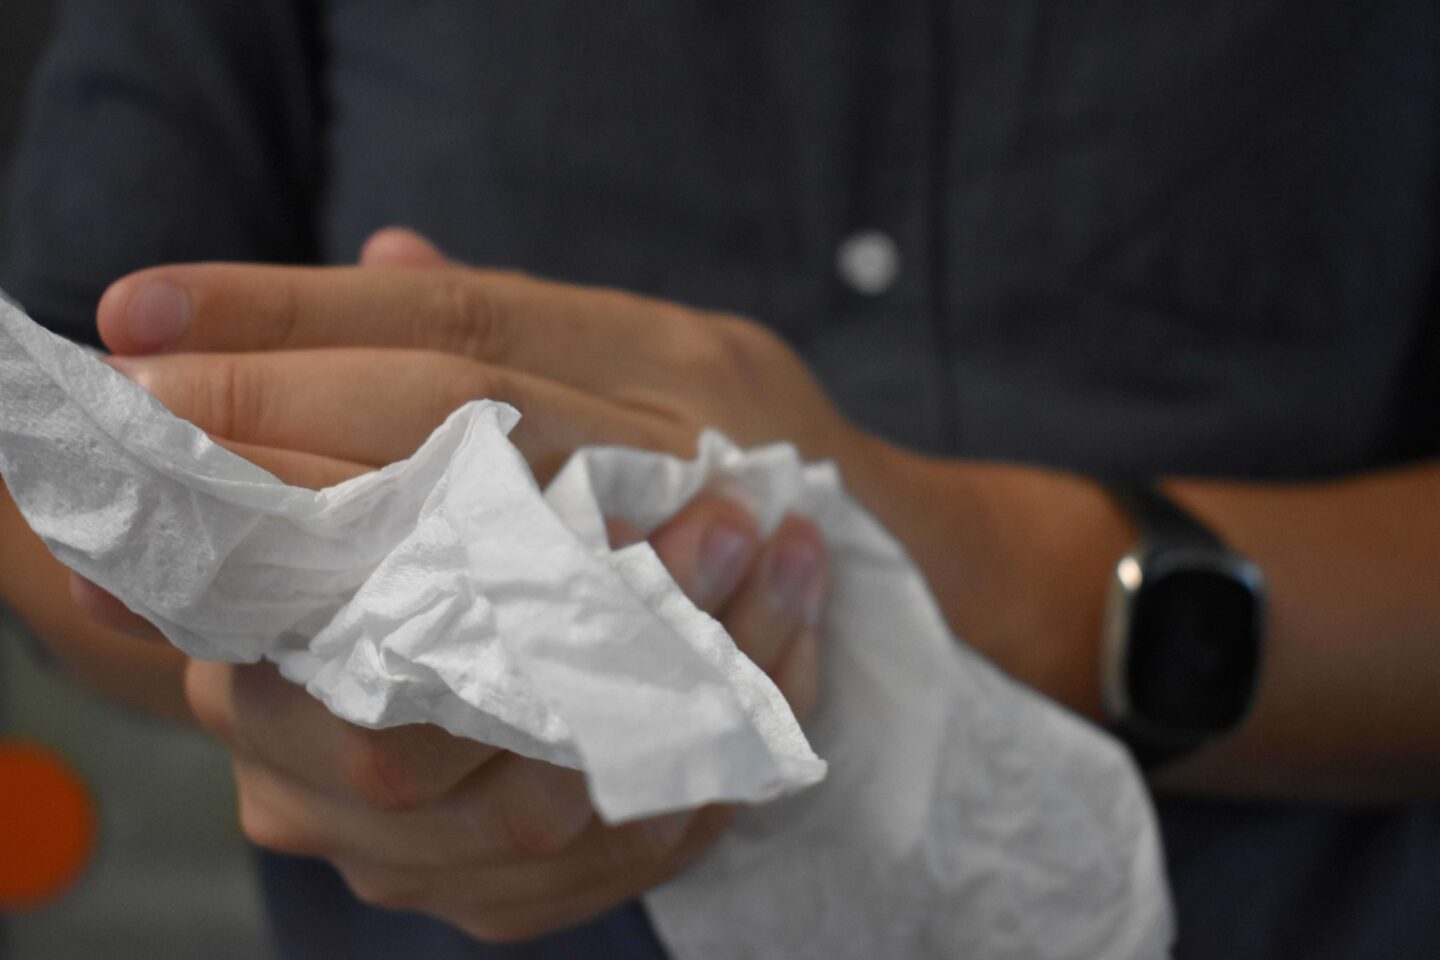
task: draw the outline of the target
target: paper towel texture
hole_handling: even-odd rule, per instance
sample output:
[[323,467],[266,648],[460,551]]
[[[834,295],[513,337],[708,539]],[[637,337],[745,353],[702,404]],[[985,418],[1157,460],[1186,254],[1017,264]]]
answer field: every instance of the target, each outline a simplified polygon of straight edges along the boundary
[[[585,771],[598,810],[612,821],[719,801],[759,802],[697,867],[646,897],[658,930],[676,957],[903,957],[1070,958],[1163,956],[1172,924],[1154,818],[1138,776],[1116,743],[1008,679],[952,638],[922,578],[895,541],[846,494],[830,465],[804,465],[786,444],[744,452],[714,432],[703,435],[695,462],[615,447],[580,450],[542,495],[507,435],[519,417],[509,406],[481,400],[456,411],[410,459],[319,493],[291,487],[216,445],[112,370],[0,302],[0,471],[26,518],[60,560],[117,596],[193,657],[242,662],[268,658],[344,718],[370,727],[429,721],[457,733]],[[825,613],[821,702],[808,729],[829,776],[775,686],[683,595],[646,544],[609,551],[602,518],[620,517],[650,531],[706,487],[746,501],[768,532],[787,511],[811,516],[830,548],[834,595]]]

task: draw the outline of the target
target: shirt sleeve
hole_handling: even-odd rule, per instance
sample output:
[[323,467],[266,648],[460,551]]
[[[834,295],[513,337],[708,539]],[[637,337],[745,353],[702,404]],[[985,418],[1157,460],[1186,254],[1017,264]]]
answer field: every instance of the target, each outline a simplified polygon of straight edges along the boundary
[[74,340],[96,344],[95,305],[108,284],[133,270],[161,263],[209,260],[304,262],[314,259],[313,218],[320,162],[319,46],[311,3],[282,0],[69,0],[62,5],[56,33],[32,86],[10,183],[8,252],[0,284],[38,320]]

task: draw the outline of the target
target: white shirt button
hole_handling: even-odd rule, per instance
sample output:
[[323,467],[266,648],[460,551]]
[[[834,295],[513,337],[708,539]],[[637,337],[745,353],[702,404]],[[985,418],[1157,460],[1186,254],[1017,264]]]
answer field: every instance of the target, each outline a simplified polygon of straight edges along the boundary
[[854,290],[860,293],[873,296],[882,294],[892,287],[902,267],[898,245],[888,234],[873,229],[855,233],[845,239],[837,249],[836,266],[841,279]]

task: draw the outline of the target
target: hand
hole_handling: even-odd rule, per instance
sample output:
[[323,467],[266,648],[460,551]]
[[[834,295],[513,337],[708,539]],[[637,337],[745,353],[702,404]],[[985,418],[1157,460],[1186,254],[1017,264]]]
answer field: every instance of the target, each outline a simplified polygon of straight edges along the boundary
[[[240,666],[193,661],[187,672],[187,694],[198,718],[233,751],[242,828],[251,841],[271,849],[331,860],[360,899],[386,908],[421,910],[488,941],[528,938],[582,921],[637,895],[681,870],[722,833],[729,810],[715,807],[608,828],[595,818],[581,774],[449,735],[423,724],[372,732],[346,723],[267,665]],[[702,607],[720,617],[742,648],[770,673],[798,713],[807,713],[814,701],[818,639],[813,614],[826,581],[819,535],[807,521],[791,518],[764,544],[757,543],[753,522],[738,504],[703,496],[655,533],[651,541],[677,580]],[[83,603],[110,625],[153,637],[153,628],[82,580],[77,587]],[[632,532],[615,526],[612,537],[628,541]]]
[[[419,726],[372,732],[344,723],[267,668],[194,663],[187,672],[187,693],[197,717],[235,752],[243,829],[256,842],[279,850],[327,857],[361,896],[380,905],[426,910],[484,938],[528,937],[574,923],[632,897],[682,868],[721,832],[728,813],[719,807],[610,829],[595,820],[579,774],[447,736],[436,728]],[[302,372],[286,354],[252,358],[254,377],[224,357],[179,356],[156,363],[120,363],[180,415],[220,431],[216,439],[296,485],[327,486],[410,451],[448,411],[445,399],[462,389],[445,378],[470,374],[440,355],[408,352],[401,364],[385,350],[305,354],[317,362]],[[744,651],[770,672],[798,712],[807,711],[815,695],[816,617],[825,583],[823,547],[811,523],[790,517],[765,544],[757,544],[752,520],[737,505],[707,496],[690,505],[653,537],[655,548],[693,600],[721,618]],[[76,596],[103,621],[139,634],[154,633],[111,598],[79,580]],[[564,460],[572,437],[560,426],[530,432],[527,452]],[[324,403],[357,376],[369,385],[386,382],[385,404]],[[256,410],[287,410],[291,421],[279,425],[254,416]],[[623,429],[620,419],[596,418],[597,428]],[[563,396],[553,405],[557,418],[568,413]],[[630,540],[635,532],[616,528],[611,535]]]
[[[301,689],[285,681],[269,665],[237,666],[193,661],[187,671],[187,697],[200,722],[233,750],[242,828],[253,843],[284,852],[330,859],[361,900],[387,908],[423,910],[485,940],[523,939],[568,926],[623,902],[676,873],[718,837],[728,821],[728,810],[716,807],[608,828],[595,818],[580,774],[452,736],[425,724],[371,732],[339,720]],[[747,512],[730,501],[708,496],[699,498],[653,535],[651,543],[692,600],[721,619],[744,651],[769,672],[798,713],[806,714],[814,702],[818,648],[815,615],[825,587],[824,550],[810,522],[791,517],[762,545]],[[347,473],[345,466],[251,450],[256,459],[291,483],[315,485]],[[138,635],[156,637],[154,629],[91,584],[76,579],[77,598],[104,623]],[[612,523],[616,544],[635,539],[634,531]]]
[[[590,289],[451,264],[414,233],[384,230],[368,244],[359,268],[299,268],[209,264],[160,267],[134,274],[113,286],[100,303],[99,327],[106,344],[119,356],[172,353],[129,368],[140,378],[162,363],[171,382],[184,378],[204,427],[232,440],[294,449],[289,430],[296,416],[326,419],[339,410],[389,411],[391,389],[414,398],[401,415],[356,419],[366,433],[380,420],[396,426],[375,450],[385,461],[404,457],[424,434],[413,429],[478,396],[507,400],[526,414],[514,437],[543,481],[579,443],[620,443],[689,455],[702,427],[718,427],[742,445],[790,439],[809,456],[836,459],[852,478],[870,470],[880,445],[844,421],[794,354],[775,335],[749,321],[610,290]],[[352,437],[336,437],[322,453],[356,461]],[[234,392],[223,408],[230,421],[206,413],[220,401],[198,395],[204,391]],[[320,370],[323,392],[305,383]],[[185,354],[226,353],[226,359]]]

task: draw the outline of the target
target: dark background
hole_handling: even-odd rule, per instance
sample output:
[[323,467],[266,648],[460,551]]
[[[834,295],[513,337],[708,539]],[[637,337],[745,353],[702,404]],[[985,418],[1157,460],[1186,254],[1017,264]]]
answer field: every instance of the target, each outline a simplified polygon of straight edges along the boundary
[[54,14],[53,0],[4,0],[0,5],[0,191],[0,246],[0,257],[4,254],[5,234],[5,213],[8,200],[8,174],[10,155],[23,113],[27,81],[51,27]]
[[[233,789],[224,752],[198,734],[153,722],[105,704],[70,685],[25,654],[24,628],[0,604],[0,738],[19,737],[60,755],[89,787],[99,812],[99,852],[79,885],[52,905],[19,915],[0,915],[0,960],[147,960],[204,957],[208,960],[263,960],[271,955],[248,857],[234,823]],[[0,258],[4,253],[5,179],[25,111],[27,83],[55,21],[54,0],[0,0],[0,198]]]

